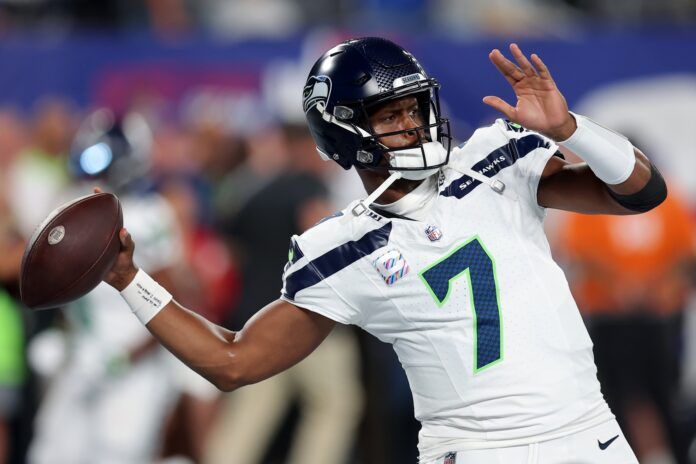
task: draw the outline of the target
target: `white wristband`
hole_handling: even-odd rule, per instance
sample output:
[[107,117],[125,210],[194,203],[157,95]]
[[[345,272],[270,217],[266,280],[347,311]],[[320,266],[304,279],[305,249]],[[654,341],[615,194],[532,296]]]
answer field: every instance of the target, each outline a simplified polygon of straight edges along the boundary
[[577,129],[567,140],[557,143],[570,150],[583,159],[598,178],[607,184],[612,185],[620,184],[628,179],[633,171],[636,161],[633,146],[629,140],[621,135],[600,125],[588,118],[571,112],[577,123]]
[[172,295],[140,268],[133,280],[120,294],[128,304],[135,315],[145,325],[161,311],[172,299]]

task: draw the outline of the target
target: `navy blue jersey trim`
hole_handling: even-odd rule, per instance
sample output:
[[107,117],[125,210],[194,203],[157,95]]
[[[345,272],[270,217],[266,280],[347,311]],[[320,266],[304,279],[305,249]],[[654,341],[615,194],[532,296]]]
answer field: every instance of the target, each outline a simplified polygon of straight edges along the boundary
[[367,233],[357,241],[350,241],[335,248],[320,256],[286,277],[284,297],[293,300],[298,291],[311,287],[348,266],[361,258],[370,254],[376,250],[387,245],[393,224],[389,222],[380,228]]
[[[513,165],[518,160],[524,157],[534,150],[541,147],[546,148],[550,148],[550,142],[535,134],[531,134],[517,139],[512,139],[505,145],[493,151],[483,159],[478,162],[471,167],[472,170],[479,172],[488,177],[492,177],[503,169]],[[451,196],[461,199],[482,183],[465,174],[463,176],[455,180],[441,191],[440,195],[447,197]]]

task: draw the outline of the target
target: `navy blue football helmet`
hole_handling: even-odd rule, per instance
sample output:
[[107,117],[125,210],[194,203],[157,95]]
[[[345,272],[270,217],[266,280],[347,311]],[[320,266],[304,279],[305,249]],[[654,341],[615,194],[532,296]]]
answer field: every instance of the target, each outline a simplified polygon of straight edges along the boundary
[[[451,145],[449,121],[441,117],[437,80],[428,77],[420,64],[410,53],[391,41],[381,38],[370,37],[349,40],[331,49],[321,56],[310,71],[303,93],[303,105],[309,128],[322,158],[334,160],[345,169],[352,167],[406,172],[413,171],[435,170],[448,162]],[[377,135],[370,125],[368,116],[371,110],[387,102],[407,96],[417,97],[424,125],[414,129]],[[419,134],[417,145],[391,150],[379,141],[382,137],[397,135],[406,132]],[[382,162],[386,155],[387,163]]]

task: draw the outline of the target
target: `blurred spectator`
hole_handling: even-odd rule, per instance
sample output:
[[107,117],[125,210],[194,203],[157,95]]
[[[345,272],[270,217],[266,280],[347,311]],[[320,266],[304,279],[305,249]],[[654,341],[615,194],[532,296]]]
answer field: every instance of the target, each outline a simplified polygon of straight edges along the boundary
[[161,36],[168,37],[176,36],[190,31],[193,25],[191,16],[187,8],[184,0],[147,0],[145,3],[147,10],[149,19],[149,23],[153,30]]
[[[0,260],[0,464],[10,462],[10,456],[19,456],[18,441],[13,439],[13,425],[21,411],[22,388],[26,380],[26,374],[24,358],[24,325],[21,317],[20,306],[7,290],[17,287],[20,264],[24,248],[24,241],[14,227],[3,191],[0,190]],[[6,185],[1,179],[6,171],[3,167],[9,157],[6,152],[0,159],[0,186]],[[8,122],[4,115],[0,114],[0,133],[13,129],[12,125],[3,126],[1,122]],[[5,133],[0,136],[0,144],[8,138]]]
[[246,154],[245,135],[257,133],[269,124],[269,116],[265,110],[263,104],[255,94],[199,91],[191,93],[182,103],[182,120],[191,138],[191,156],[195,161],[198,173],[215,185],[243,162]]
[[0,186],[6,185],[4,178],[9,168],[18,154],[22,151],[28,142],[28,132],[24,118],[15,108],[4,108],[0,107]]
[[244,152],[245,160],[237,169],[227,173],[218,183],[214,196],[214,206],[217,222],[222,224],[234,218],[249,198],[268,182],[272,181],[288,164],[287,148],[284,144],[283,132],[274,127],[268,127],[262,131],[246,135]]
[[[0,261],[0,283],[11,284],[16,286],[18,283],[19,271],[24,249],[25,240],[16,228],[15,222],[3,192],[0,188],[0,255],[2,258]],[[7,172],[0,168],[0,186],[7,185],[2,180],[2,173]]]
[[200,199],[193,180],[180,177],[168,177],[158,182],[158,190],[173,208],[182,236],[183,253],[190,269],[200,281],[200,302],[196,310],[214,323],[222,323],[226,318],[231,307],[236,306],[240,291],[240,278],[239,271],[223,240],[213,228],[205,223],[201,217],[202,203],[205,199]]
[[15,301],[5,290],[0,281],[0,463],[8,463],[11,455],[11,423],[16,417],[21,408],[21,390],[26,378],[26,373],[24,359],[24,330],[19,306]]
[[613,22],[632,24],[638,24],[645,21],[682,23],[692,21],[696,12],[696,4],[690,0],[665,0],[661,1],[645,0],[621,0],[609,2],[598,0],[565,0],[565,3],[577,8],[595,19],[601,18]]
[[217,35],[222,37],[235,38],[251,36],[260,37],[285,37],[296,32],[302,27],[303,17],[295,2],[288,0],[237,0],[233,1],[219,0],[205,0],[199,10],[205,25]]
[[[26,122],[21,114],[13,109],[3,107],[0,111],[0,317],[0,398],[0,463],[22,461],[26,443],[26,430],[29,426],[28,416],[33,405],[26,401],[29,381],[29,373],[25,367],[25,343],[28,335],[22,315],[20,302],[17,302],[20,264],[23,256],[25,240],[18,230],[8,196],[11,174],[11,167],[28,142]],[[31,204],[22,204],[22,208],[30,208]]]
[[19,230],[25,238],[29,238],[37,226],[56,205],[56,197],[68,186],[67,158],[76,123],[76,110],[70,102],[59,98],[47,98],[37,103],[32,122],[31,137],[32,144],[15,158],[7,177],[8,187],[7,193],[12,215]]
[[102,29],[150,29],[162,36],[167,36],[189,30],[191,19],[183,0],[148,0],[144,2],[134,2],[122,0],[104,0],[97,2],[86,0],[64,0],[60,1],[44,0],[4,0],[0,5],[0,28],[25,28],[40,29],[45,33],[65,33],[75,29],[89,30]]
[[667,202],[644,215],[626,216],[600,216],[570,215],[561,232],[559,243],[568,261],[575,296],[588,321],[588,329],[593,341],[598,374],[607,400],[627,436],[641,463],[686,463],[686,441],[675,419],[676,398],[678,393],[679,361],[683,326],[682,319],[690,288],[690,274],[695,256],[694,223],[678,194],[671,190]]
[[[347,461],[362,409],[362,388],[360,384],[359,353],[355,338],[349,329],[336,328],[317,350],[302,362],[280,375],[229,394],[219,422],[212,436],[207,464],[258,464],[269,461],[268,451],[288,409],[296,400],[300,403],[299,419],[290,451],[281,461],[292,464],[331,463],[339,464]],[[282,285],[278,272],[286,264],[289,237],[305,230],[330,213],[326,190],[319,169],[325,165],[318,156],[307,156],[307,139],[311,140],[305,127],[286,126],[276,151],[265,152],[252,145],[247,167],[239,172],[244,173],[244,187],[238,191],[243,197],[237,212],[224,220],[224,229],[239,257],[243,281],[241,301],[228,324],[237,329],[258,309],[276,298]]]
[[471,37],[482,34],[505,35],[544,36],[566,36],[574,30],[573,21],[579,16],[578,12],[559,2],[553,2],[541,0],[488,0],[484,1],[472,0],[432,0],[430,4],[430,10],[434,25],[445,30],[453,36]]
[[[247,163],[229,177],[230,192],[220,213],[223,231],[233,241],[240,261],[242,273],[242,293],[239,309],[234,313],[235,322],[240,323],[246,321],[251,315],[248,311],[254,311],[272,300],[279,291],[278,269],[283,268],[287,254],[287,246],[292,235],[307,229],[332,211],[327,201],[327,191],[322,179],[309,169],[306,153],[298,154],[290,151],[295,128],[288,128],[285,133],[270,129],[249,140],[249,153]],[[325,164],[316,156],[320,165]]]

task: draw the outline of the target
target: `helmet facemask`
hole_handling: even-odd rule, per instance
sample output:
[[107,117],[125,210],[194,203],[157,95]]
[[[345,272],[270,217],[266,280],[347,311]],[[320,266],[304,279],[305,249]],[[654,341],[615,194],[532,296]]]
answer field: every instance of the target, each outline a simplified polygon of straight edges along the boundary
[[[437,93],[437,86],[429,89],[403,95],[387,100],[381,100],[377,103],[366,107],[368,115],[377,107],[397,98],[415,97],[421,114],[420,125],[413,128],[377,134],[376,130],[368,123],[368,131],[372,134],[367,143],[374,147],[371,152],[380,159],[379,164],[371,169],[387,169],[391,172],[400,171],[404,178],[415,180],[426,178],[438,171],[440,167],[448,163],[451,146],[451,140],[449,120],[439,118],[439,101]],[[417,138],[412,145],[400,147],[391,147],[385,139],[404,134],[415,134]]]

